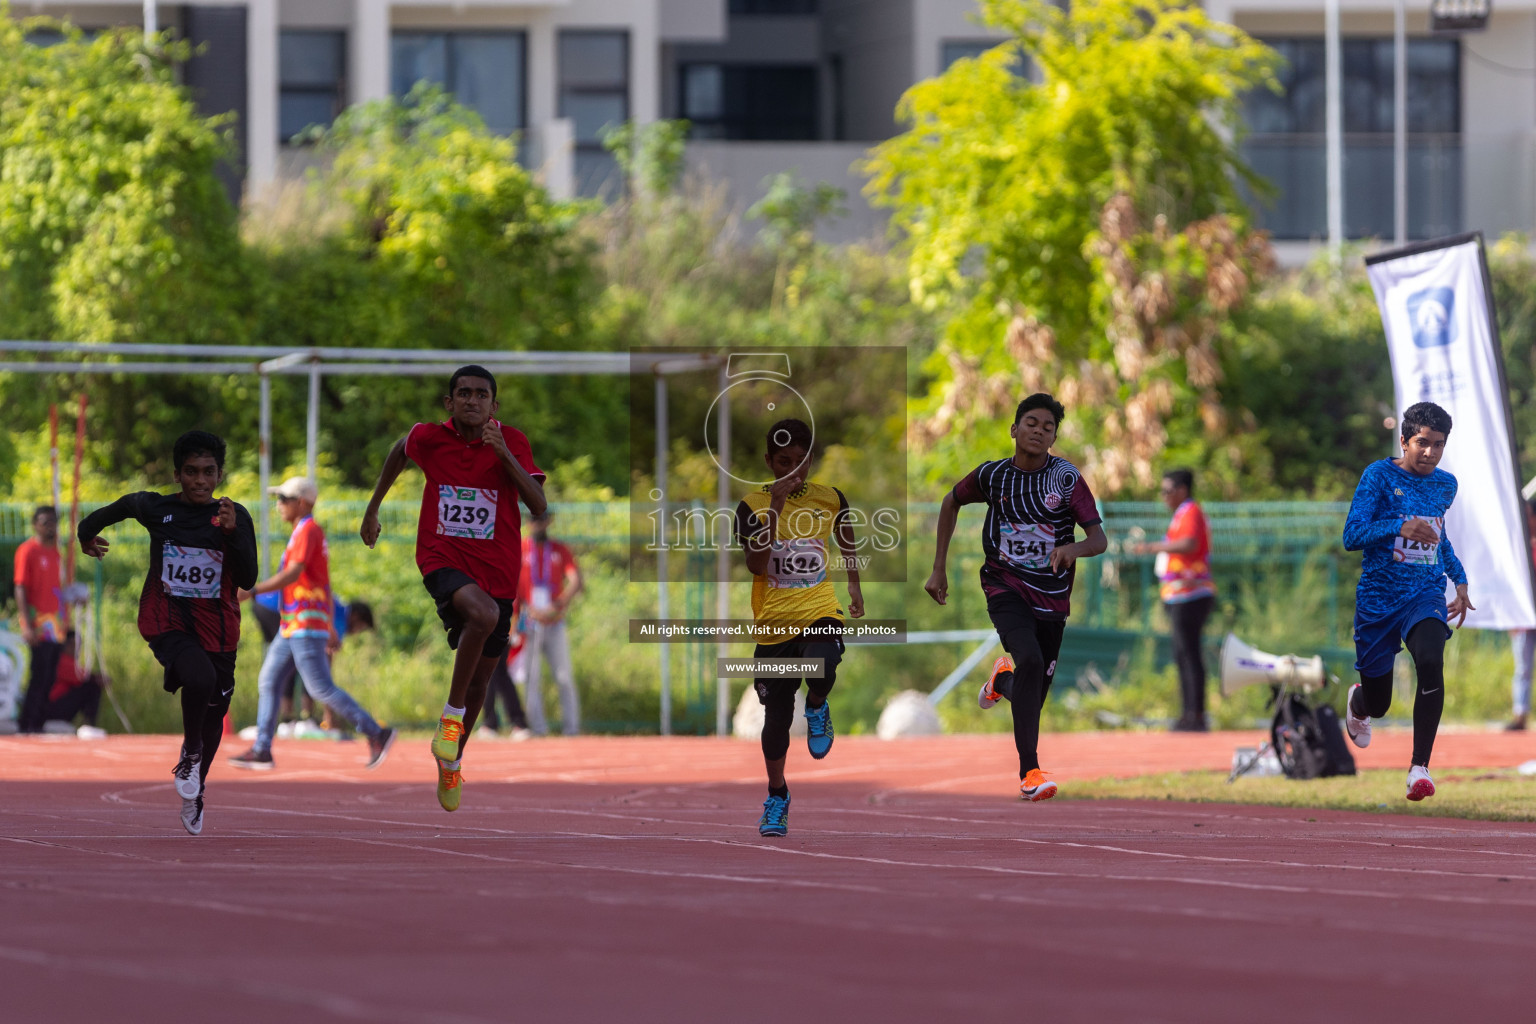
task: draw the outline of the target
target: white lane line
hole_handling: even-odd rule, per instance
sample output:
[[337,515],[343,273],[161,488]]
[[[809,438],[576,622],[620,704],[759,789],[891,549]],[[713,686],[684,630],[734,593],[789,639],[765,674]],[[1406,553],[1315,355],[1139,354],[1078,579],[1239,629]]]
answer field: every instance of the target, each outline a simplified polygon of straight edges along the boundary
[[22,892],[45,892],[91,900],[149,904],[158,907],[176,907],[244,916],[276,919],[311,925],[347,927],[346,923],[336,918],[235,904],[217,900],[192,899],[157,895],[151,896],[140,896],[127,893],[90,891],[56,886],[45,883],[5,881],[0,883],[5,888]]
[[[417,1024],[424,1019],[423,1010],[405,1011],[396,1004],[367,1002],[325,990],[303,988],[267,977],[251,980],[238,976],[215,977],[203,967],[194,972],[154,969],[144,965],[71,951],[61,956],[36,950],[0,946],[0,960],[61,972],[67,978],[73,978],[82,972],[139,982],[163,984],[169,987],[165,996],[191,988],[203,989],[226,997],[231,991],[260,1002],[292,1005],[342,1018],[365,1020],[387,1019],[405,1024]],[[430,1019],[448,1024],[500,1024],[504,1017],[477,1017],[447,1010],[439,1003],[430,1010]]]
[[[347,841],[506,864],[673,879],[688,879],[783,887],[817,889],[908,899],[914,896],[949,901],[954,894],[916,891],[907,887],[897,888],[766,876],[643,869],[610,864],[580,864],[463,851],[405,843],[347,837]],[[1154,904],[1135,905],[1115,901],[1113,905],[1086,906],[1081,901],[1056,899],[1013,893],[969,892],[961,897],[982,902],[998,902],[1070,911],[1134,912],[1159,917],[1173,915],[1271,927],[1277,923],[1273,913],[1247,913],[1225,909],[1210,909]],[[1330,919],[1314,923],[1335,931],[1380,935],[1379,924]],[[1462,934],[1458,940],[1523,949],[1529,948],[1525,937]],[[1393,934],[1442,941],[1447,938],[1444,928],[1419,928],[1394,925]],[[651,838],[646,836],[590,835],[588,837],[618,840]],[[1303,907],[1303,914],[1310,917],[1313,911]],[[1290,890],[1286,892],[1309,892],[1314,890]],[[692,840],[713,843],[717,840]]]

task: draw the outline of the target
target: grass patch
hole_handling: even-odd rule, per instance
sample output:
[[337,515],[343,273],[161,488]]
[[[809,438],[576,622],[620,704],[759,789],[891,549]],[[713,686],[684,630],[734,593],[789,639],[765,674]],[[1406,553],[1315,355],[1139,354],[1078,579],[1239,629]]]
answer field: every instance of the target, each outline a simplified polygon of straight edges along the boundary
[[1073,799],[1121,799],[1262,805],[1502,821],[1536,821],[1536,777],[1521,776],[1513,769],[1455,769],[1435,773],[1436,796],[1415,804],[1404,799],[1404,770],[1369,770],[1358,775],[1303,781],[1282,778],[1241,778],[1228,785],[1226,772],[1194,772],[1155,774],[1124,779],[1099,779],[1076,782],[1062,789],[1061,796]]

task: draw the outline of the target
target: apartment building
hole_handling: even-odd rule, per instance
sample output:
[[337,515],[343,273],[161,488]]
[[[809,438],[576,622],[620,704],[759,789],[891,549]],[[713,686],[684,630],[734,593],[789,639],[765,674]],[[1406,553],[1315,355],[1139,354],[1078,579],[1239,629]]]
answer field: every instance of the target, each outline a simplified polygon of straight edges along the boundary
[[[206,110],[236,112],[242,165],[232,172],[231,189],[258,188],[304,161],[296,135],[309,124],[325,124],[350,102],[406,93],[419,80],[439,82],[480,113],[492,129],[521,136],[521,158],[558,194],[598,194],[613,185],[613,162],[600,144],[600,130],[609,123],[683,117],[693,123],[689,165],[724,181],[742,207],[759,197],[765,179],[780,170],[839,185],[848,193],[848,214],[830,233],[841,239],[880,234],[885,218],[864,203],[854,165],[870,145],[894,133],[894,105],[906,87],[995,42],[974,20],[972,0],[290,0],[211,0],[198,4],[157,4],[159,22],[205,47],[184,73]],[[1411,0],[1408,6],[1408,234],[1416,239],[1468,229],[1536,231],[1536,0],[1499,0],[1487,31],[1456,35],[1431,34],[1427,0]],[[1287,57],[1283,95],[1255,94],[1247,104],[1249,160],[1279,189],[1277,198],[1257,211],[1289,259],[1303,258],[1326,233],[1323,0],[1206,0],[1210,13],[1263,39]],[[1342,0],[1345,147],[1344,230],[1352,238],[1392,236],[1393,0]],[[143,0],[89,3],[16,0],[13,11],[65,17],[88,29],[141,20]]]
[[[851,166],[869,144],[892,133],[895,101],[911,82],[941,70],[950,59],[986,48],[986,34],[969,19],[973,0],[415,0],[208,0],[197,4],[156,3],[158,27],[174,30],[203,50],[183,73],[206,111],[235,111],[241,165],[231,170],[230,190],[257,189],[305,162],[297,135],[310,124],[326,124],[350,103],[406,93],[420,79],[440,83],[478,111],[492,130],[520,135],[522,159],[558,194],[597,194],[613,184],[613,162],[601,146],[600,130],[610,123],[686,116],[696,123],[689,158],[695,167],[726,179],[733,198],[744,206],[758,198],[764,178],[791,169],[809,181],[831,180],[849,191],[851,214],[837,232],[845,237],[882,231],[884,221],[863,203]],[[65,18],[88,30],[143,22],[143,0],[87,3],[18,0],[12,12]]]
[[[1424,239],[1473,229],[1491,235],[1536,228],[1536,0],[1498,0],[1485,30],[1450,34],[1431,32],[1428,0],[1407,3],[1407,174],[1409,239]],[[1207,0],[1208,12],[1270,44],[1286,57],[1282,95],[1257,94],[1248,101],[1246,154],[1256,169],[1278,187],[1278,199],[1257,212],[1288,262],[1304,258],[1326,234],[1324,14],[1322,0]],[[1393,238],[1394,0],[1341,0],[1344,234],[1351,239]]]

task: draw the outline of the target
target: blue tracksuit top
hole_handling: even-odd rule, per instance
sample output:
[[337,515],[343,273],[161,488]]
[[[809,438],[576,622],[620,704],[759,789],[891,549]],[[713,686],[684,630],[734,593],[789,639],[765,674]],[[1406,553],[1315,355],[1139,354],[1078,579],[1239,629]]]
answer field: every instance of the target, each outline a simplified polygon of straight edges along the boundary
[[[1455,477],[1439,468],[1425,477],[1396,466],[1391,459],[1383,459],[1367,466],[1355,491],[1342,536],[1346,550],[1364,550],[1362,570],[1357,590],[1357,615],[1369,619],[1381,617],[1429,594],[1443,598],[1446,576],[1457,585],[1468,583],[1466,574],[1444,530],[1444,516],[1458,493]],[[1426,519],[1442,534],[1439,544],[1425,546],[1401,537],[1399,532],[1406,519],[1414,517]]]

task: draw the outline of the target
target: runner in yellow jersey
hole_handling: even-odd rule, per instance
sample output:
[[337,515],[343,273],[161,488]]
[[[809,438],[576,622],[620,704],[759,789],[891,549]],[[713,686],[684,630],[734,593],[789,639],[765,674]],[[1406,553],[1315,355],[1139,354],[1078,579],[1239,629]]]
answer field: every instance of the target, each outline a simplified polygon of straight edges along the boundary
[[[761,740],[770,790],[758,828],[762,836],[786,836],[790,797],[784,774],[796,694],[803,679],[807,687],[806,712],[809,752],[814,759],[824,758],[833,746],[833,730],[827,701],[845,645],[836,631],[846,619],[828,572],[839,560],[847,572],[849,596],[847,616],[862,617],[864,612],[847,498],[837,488],[808,481],[814,440],[810,427],[801,420],[789,419],[777,421],[768,431],[765,460],[775,480],[746,496],[736,511],[736,534],[754,578],[752,604],[759,639],[753,658],[766,661],[822,660],[820,678],[788,665],[784,674],[758,676],[753,683],[765,711]],[[842,559],[830,558],[834,540]]]

